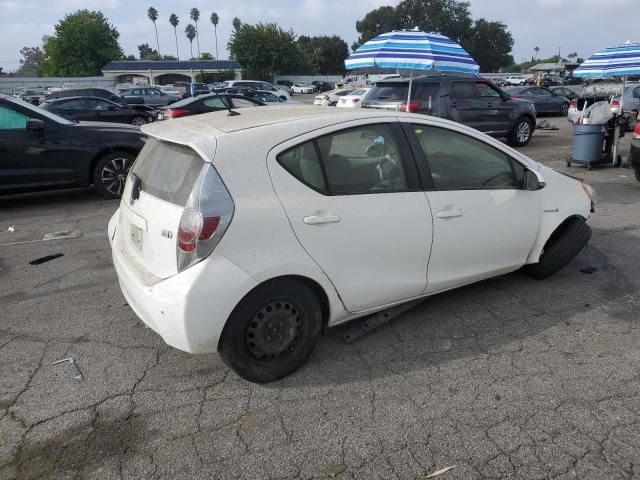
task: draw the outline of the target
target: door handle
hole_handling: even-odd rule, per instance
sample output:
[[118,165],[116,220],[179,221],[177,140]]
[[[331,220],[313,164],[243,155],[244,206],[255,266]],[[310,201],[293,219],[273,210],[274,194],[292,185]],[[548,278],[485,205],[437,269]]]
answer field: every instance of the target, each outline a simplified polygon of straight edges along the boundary
[[339,216],[334,215],[330,214],[324,215],[316,215],[308,216],[303,219],[304,223],[310,225],[315,225],[324,224],[337,223],[341,220]]
[[446,219],[450,218],[454,218],[463,216],[463,211],[459,209],[446,209],[437,212],[436,215],[437,218]]

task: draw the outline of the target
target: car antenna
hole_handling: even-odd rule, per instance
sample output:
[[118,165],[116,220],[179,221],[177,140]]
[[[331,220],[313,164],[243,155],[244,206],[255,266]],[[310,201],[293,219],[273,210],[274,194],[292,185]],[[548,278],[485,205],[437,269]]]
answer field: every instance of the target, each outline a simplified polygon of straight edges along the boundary
[[240,113],[231,109],[231,103],[230,99],[228,105],[214,87],[213,92],[219,99],[220,99],[223,104],[227,106],[228,113],[227,116],[236,116],[241,115]]

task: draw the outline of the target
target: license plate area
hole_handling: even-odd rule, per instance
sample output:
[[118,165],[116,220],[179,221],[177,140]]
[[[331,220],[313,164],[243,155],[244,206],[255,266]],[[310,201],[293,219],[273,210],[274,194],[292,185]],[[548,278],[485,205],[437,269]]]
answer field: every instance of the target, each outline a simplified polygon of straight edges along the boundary
[[142,251],[143,233],[142,229],[130,223],[130,239],[131,243],[138,251]]

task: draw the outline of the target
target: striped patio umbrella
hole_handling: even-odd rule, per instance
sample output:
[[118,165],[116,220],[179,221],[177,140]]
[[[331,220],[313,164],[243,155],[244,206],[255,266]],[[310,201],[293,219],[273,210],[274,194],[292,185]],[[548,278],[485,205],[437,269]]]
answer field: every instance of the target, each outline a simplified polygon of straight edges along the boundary
[[640,74],[640,43],[633,43],[627,42],[625,44],[600,50],[596,52],[578,67],[574,72],[574,76],[579,77],[597,77],[620,76]]
[[376,67],[386,69],[410,70],[409,91],[407,101],[407,107],[409,109],[413,70],[431,70],[472,74],[479,74],[479,66],[471,56],[456,42],[441,34],[424,32],[416,28],[412,30],[397,30],[379,35],[361,46],[345,60],[345,66],[347,70]]

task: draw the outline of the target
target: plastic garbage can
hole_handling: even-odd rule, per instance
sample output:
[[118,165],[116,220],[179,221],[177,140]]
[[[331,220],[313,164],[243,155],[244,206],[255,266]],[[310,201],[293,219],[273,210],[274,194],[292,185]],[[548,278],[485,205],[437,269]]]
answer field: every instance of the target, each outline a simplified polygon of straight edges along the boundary
[[589,165],[597,163],[601,160],[602,148],[606,126],[605,124],[578,124],[573,126],[573,155],[572,162]]

